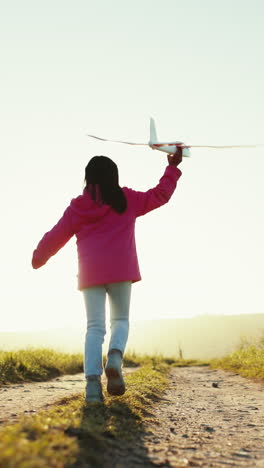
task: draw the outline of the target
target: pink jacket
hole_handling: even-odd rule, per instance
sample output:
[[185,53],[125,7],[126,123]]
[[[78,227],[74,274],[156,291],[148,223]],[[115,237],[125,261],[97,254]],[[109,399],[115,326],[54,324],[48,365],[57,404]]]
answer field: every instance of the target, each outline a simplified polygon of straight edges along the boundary
[[127,210],[121,214],[114,211],[109,205],[99,204],[93,201],[89,193],[84,189],[83,194],[72,200],[62,217],[54,227],[44,235],[33,254],[32,266],[36,269],[42,266],[65,245],[72,236],[76,234],[79,266],[78,286],[80,290],[91,286],[116,282],[127,281],[135,282],[141,280],[137,256],[135,240],[135,222],[137,217],[144,215],[168,202],[176,187],[177,182],[181,175],[181,171],[176,166],[167,166],[164,174],[156,187],[145,192],[135,191],[126,187],[122,189],[126,197],[127,203]]

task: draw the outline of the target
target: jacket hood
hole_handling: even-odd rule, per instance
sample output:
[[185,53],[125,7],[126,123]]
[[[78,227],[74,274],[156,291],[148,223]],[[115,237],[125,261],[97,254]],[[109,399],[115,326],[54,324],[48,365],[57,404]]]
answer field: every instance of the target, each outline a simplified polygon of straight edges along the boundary
[[100,202],[96,202],[92,199],[90,194],[84,188],[83,194],[73,199],[70,204],[70,207],[74,213],[88,220],[95,220],[105,216],[108,212],[112,210],[112,206],[104,204]]

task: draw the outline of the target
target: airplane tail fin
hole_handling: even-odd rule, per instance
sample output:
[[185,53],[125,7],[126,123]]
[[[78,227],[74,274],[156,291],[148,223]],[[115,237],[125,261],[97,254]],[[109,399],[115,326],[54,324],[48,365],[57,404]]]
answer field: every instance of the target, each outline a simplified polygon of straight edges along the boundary
[[155,122],[153,118],[150,118],[150,138],[149,142],[151,143],[155,143],[159,141],[158,140],[156,130]]

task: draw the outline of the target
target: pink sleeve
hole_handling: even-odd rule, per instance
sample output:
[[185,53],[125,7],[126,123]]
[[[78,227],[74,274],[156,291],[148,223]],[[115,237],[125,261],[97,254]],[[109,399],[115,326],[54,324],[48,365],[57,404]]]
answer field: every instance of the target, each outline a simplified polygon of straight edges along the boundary
[[182,173],[177,167],[169,165],[167,166],[165,171],[157,186],[145,192],[131,191],[133,194],[133,204],[135,205],[136,217],[141,216],[167,203],[171,197],[176,187],[178,179],[179,179]]
[[71,223],[71,209],[69,206],[65,211],[62,217],[54,227],[50,231],[45,234],[34,251],[33,253],[32,264],[33,268],[35,269],[39,268],[45,264],[51,256],[55,255],[68,241],[74,234]]

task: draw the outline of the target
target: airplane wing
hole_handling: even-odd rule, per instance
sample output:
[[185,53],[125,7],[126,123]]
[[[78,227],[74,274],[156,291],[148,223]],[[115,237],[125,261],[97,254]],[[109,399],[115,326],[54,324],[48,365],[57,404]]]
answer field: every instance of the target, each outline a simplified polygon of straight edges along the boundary
[[263,144],[249,145],[238,145],[226,146],[222,146],[214,145],[216,146],[204,145],[186,145],[182,143],[176,142],[172,143],[153,143],[152,146],[160,147],[165,146],[178,146],[184,148],[209,148],[216,149],[240,148],[254,148],[264,146]]
[[195,148],[205,148],[220,149],[224,149],[241,148],[255,148],[259,147],[264,146],[264,145],[260,144],[255,144],[257,145],[241,145],[223,146],[215,146],[197,145],[191,145],[188,147]]
[[106,141],[118,143],[133,145],[148,146],[150,145],[143,143],[134,143],[125,141],[115,140],[111,140],[102,138],[92,135],[86,135],[92,138],[97,139],[102,141]]
[[200,148],[221,149],[246,148],[253,148],[262,147],[264,146],[263,144],[247,145],[231,145],[227,146],[223,145],[186,145],[182,143],[178,142],[174,142],[166,143],[167,142],[159,143],[137,143],[118,140],[112,140],[98,137],[93,135],[87,134],[87,136],[101,141],[105,141],[124,144],[139,146],[154,146],[158,147],[167,146],[179,146],[183,148]]

